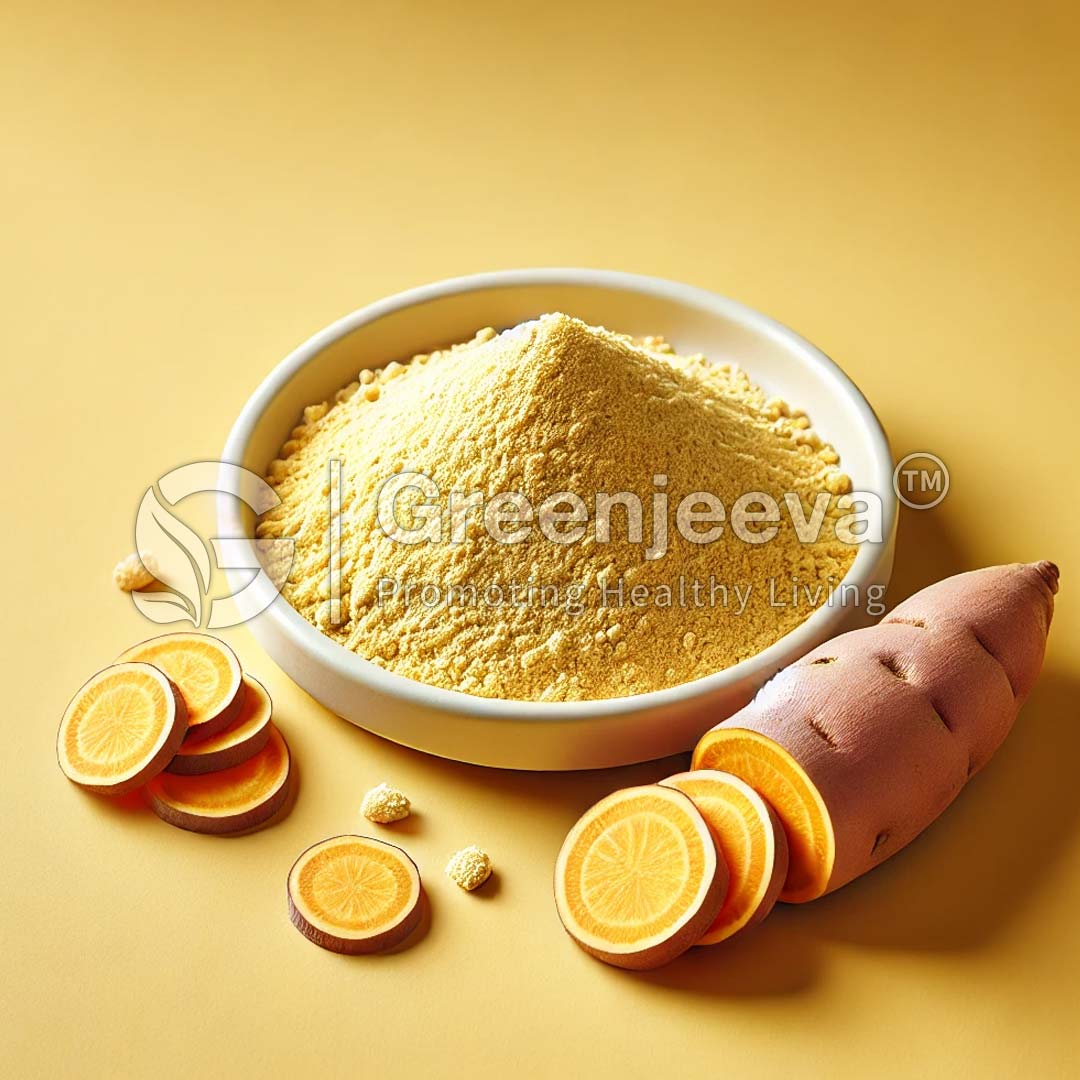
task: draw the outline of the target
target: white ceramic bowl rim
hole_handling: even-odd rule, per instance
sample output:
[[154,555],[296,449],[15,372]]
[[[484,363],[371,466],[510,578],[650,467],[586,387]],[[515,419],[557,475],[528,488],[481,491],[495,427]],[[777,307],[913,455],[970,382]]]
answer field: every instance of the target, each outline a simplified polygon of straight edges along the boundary
[[[579,268],[538,268],[488,272],[453,278],[404,291],[366,306],[335,321],[300,345],[273,369],[244,406],[227,439],[221,460],[243,465],[247,445],[264,411],[309,359],[358,328],[404,309],[454,294],[505,287],[566,286],[580,285],[656,295],[738,322],[798,353],[836,393],[851,400],[873,451],[874,489],[882,501],[885,544],[895,529],[898,508],[892,491],[893,465],[888,440],[875,413],[851,379],[829,357],[791,329],[752,308],[708,290],[660,278],[617,271]],[[821,635],[823,624],[835,617],[836,608],[820,607],[798,626],[762,652],[721,671],[673,687],[634,696],[570,702],[541,702],[486,698],[425,684],[379,667],[322,634],[278,595],[257,618],[274,620],[294,645],[317,663],[377,691],[421,706],[480,719],[570,722],[616,716],[684,703],[741,679],[748,670],[780,667],[785,657],[807,651]],[[868,584],[882,544],[862,543],[842,584],[857,584],[860,594]],[[237,499],[221,494],[216,505],[222,536],[243,537],[244,528]],[[274,586],[262,581],[262,594],[252,598],[266,600]],[[247,583],[238,574],[232,584],[238,588]]]

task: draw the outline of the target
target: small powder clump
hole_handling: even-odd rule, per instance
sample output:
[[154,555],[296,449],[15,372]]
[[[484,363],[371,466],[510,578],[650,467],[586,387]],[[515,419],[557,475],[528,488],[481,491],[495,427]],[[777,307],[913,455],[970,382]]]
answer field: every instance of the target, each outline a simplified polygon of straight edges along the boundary
[[362,799],[361,812],[363,816],[374,823],[389,824],[405,819],[410,815],[411,801],[399,790],[384,782],[369,790]]
[[155,582],[158,569],[156,563],[151,556],[147,555],[145,560],[137,553],[132,552],[116,565],[113,571],[114,584],[122,591],[129,592],[145,589]]
[[446,873],[458,886],[467,891],[472,891],[484,884],[491,875],[493,867],[489,855],[476,845],[471,845],[453,854],[446,867]]
[[[660,337],[633,339],[553,313],[498,334],[488,327],[469,341],[361,374],[329,400],[309,406],[267,472],[281,503],[259,519],[258,539],[294,538],[296,555],[282,593],[298,612],[333,640],[389,670],[430,684],[481,696],[523,700],[585,700],[658,690],[716,672],[760,652],[801,623],[844,577],[857,548],[837,534],[850,486],[835,450],[814,431],[806,414],[755,386],[739,366],[679,354]],[[398,483],[388,524],[379,500]],[[764,493],[780,508],[775,520],[760,498]],[[817,523],[808,540],[798,532]]]

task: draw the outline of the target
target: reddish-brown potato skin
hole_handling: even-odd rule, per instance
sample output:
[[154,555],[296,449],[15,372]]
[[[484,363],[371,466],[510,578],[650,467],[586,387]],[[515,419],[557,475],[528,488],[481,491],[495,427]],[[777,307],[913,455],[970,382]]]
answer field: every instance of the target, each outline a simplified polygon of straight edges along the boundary
[[781,821],[772,806],[766,803],[775,838],[775,853],[773,867],[768,888],[757,910],[738,932],[740,934],[761,923],[771,912],[778,900],[786,880],[789,863],[789,851],[787,839]]
[[158,817],[172,826],[193,832],[211,835],[227,835],[253,829],[265,823],[275,816],[288,800],[293,779],[292,754],[287,742],[278,730],[286,754],[286,772],[284,782],[261,803],[245,811],[227,816],[206,816],[180,809],[156,797],[151,789],[147,789],[146,798],[151,808]]
[[754,730],[780,744],[808,774],[828,808],[835,836],[835,861],[825,892],[833,891],[874,867],[905,846],[938,817],[1005,739],[1041,668],[1058,582],[1057,566],[1046,562],[992,567],[948,578],[910,597],[872,628],[850,632],[822,645],[772,679],[745,708],[717,726]]
[[678,931],[649,949],[634,953],[615,953],[592,946],[583,942],[567,930],[570,937],[582,950],[595,958],[608,964],[625,970],[642,971],[654,970],[671,962],[697,944],[715,920],[722,906],[728,883],[728,870],[718,850],[717,855],[717,870],[698,910]]
[[241,681],[241,692],[236,695],[234,702],[229,708],[237,719],[252,690],[246,686],[246,679],[258,683],[253,692],[259,695],[270,705],[263,725],[243,741],[212,753],[196,754],[182,752],[185,747],[189,750],[207,737],[200,735],[199,739],[193,739],[188,735],[175,755],[166,767],[166,771],[179,775],[199,775],[231,768],[248,760],[263,749],[269,741],[273,714],[273,703],[269,693],[262,684],[249,675],[244,675]]
[[199,775],[227,769],[243,763],[261,751],[267,745],[270,735],[270,724],[268,723],[246,740],[212,754],[199,755],[177,754],[166,767],[166,771],[179,775]]
[[288,895],[288,907],[290,920],[303,936],[323,949],[343,955],[363,955],[387,951],[404,942],[415,930],[420,923],[424,909],[425,897],[422,890],[417,903],[402,921],[380,934],[362,939],[348,939],[335,936],[323,931],[309,923],[295,905],[292,895]]
[[189,728],[185,741],[196,743],[215,735],[226,729],[237,717],[242,709],[246,689],[242,677],[238,688],[231,701],[216,716],[194,728]]
[[149,803],[154,813],[168,824],[187,831],[211,835],[226,835],[253,829],[274,817],[288,799],[291,777],[287,777],[278,789],[265,801],[245,812],[227,817],[208,817],[183,811],[149,795]]

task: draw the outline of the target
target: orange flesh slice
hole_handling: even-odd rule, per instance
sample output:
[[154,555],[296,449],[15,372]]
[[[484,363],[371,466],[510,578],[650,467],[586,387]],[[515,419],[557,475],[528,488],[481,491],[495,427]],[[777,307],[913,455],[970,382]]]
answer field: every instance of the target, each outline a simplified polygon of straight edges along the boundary
[[222,731],[200,740],[186,739],[167,768],[169,772],[187,774],[205,773],[235,766],[255,755],[265,746],[269,739],[272,704],[269,694],[259,681],[248,675],[243,675],[244,686],[241,707],[234,721]]
[[718,856],[706,822],[687,797],[671,789],[651,785],[617,791],[592,807],[569,832],[556,863],[556,904],[565,928],[584,949],[611,963],[628,967],[650,967],[673,958],[698,940],[718,912],[727,873],[717,885]]
[[239,708],[242,689],[242,671],[237,657],[224,643],[211,636],[192,633],[168,634],[140,643],[122,654],[117,662],[139,662],[152,664],[167,675],[180,689],[188,709],[189,737],[204,737],[222,729],[231,722]]
[[94,675],[79,691],[64,713],[58,734],[58,760],[66,776],[79,785],[105,793],[119,794],[137,787],[165,767],[186,731],[186,711],[169,679],[156,668],[140,663],[123,663],[108,668]]
[[271,724],[269,738],[263,750],[241,764],[227,769],[202,775],[181,775],[162,773],[146,786],[155,813],[171,824],[194,831],[220,833],[248,828],[269,818],[283,804],[287,792],[290,764],[289,750],[279,731]]
[[326,949],[346,953],[373,952],[389,947],[405,939],[419,921],[421,886],[416,866],[399,847],[376,839],[347,834],[323,841],[304,851],[290,871],[288,886],[290,918],[303,935]]
[[705,733],[695,749],[691,768],[725,771],[741,778],[773,807],[783,826],[789,847],[789,864],[787,878],[779,899],[789,902],[805,902],[821,896],[827,888],[835,856],[835,841],[830,817],[818,790],[798,763],[776,742],[756,732],[737,728],[718,728]]
[[698,944],[703,945],[715,944],[730,937],[751,922],[765,917],[775,902],[779,884],[778,877],[787,867],[786,841],[782,831],[775,828],[767,803],[748,785],[731,774],[710,770],[675,775],[660,782],[686,794],[701,812],[710,827],[730,875],[727,893],[720,912]]

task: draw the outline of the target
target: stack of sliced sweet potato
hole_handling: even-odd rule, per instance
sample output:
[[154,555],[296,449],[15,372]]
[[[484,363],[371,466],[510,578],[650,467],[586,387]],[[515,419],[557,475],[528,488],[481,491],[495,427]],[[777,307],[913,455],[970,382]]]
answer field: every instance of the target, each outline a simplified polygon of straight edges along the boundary
[[763,919],[777,901],[807,902],[841,887],[895,854],[938,817],[1002,743],[1040,672],[1059,581],[1058,567],[1047,561],[987,568],[941,581],[904,601],[877,626],[851,632],[826,643],[774,677],[747,706],[703,735],[693,754],[692,770],[649,785],[616,791],[589,809],[569,832],[555,866],[555,899],[563,926],[584,950],[616,966],[638,969],[657,967],[696,945],[714,944]]
[[60,768],[71,781],[89,790],[114,795],[142,788],[156,814],[168,823],[199,833],[230,833],[251,828],[272,818],[289,797],[290,755],[285,741],[271,721],[272,701],[264,686],[243,671],[233,651],[215,637],[194,633],[176,633],[150,639],[124,652],[112,666],[97,673],[79,690],[65,712],[58,732],[57,751]]

